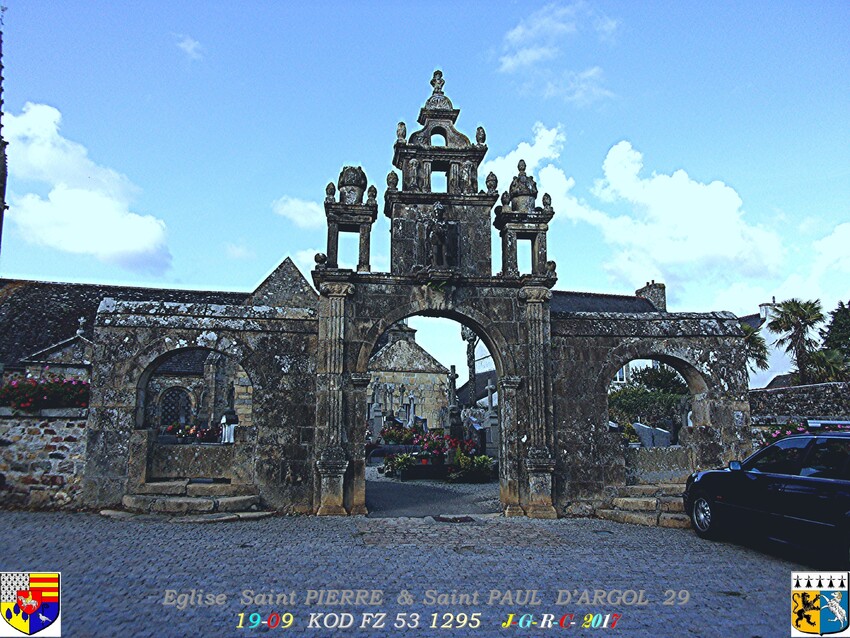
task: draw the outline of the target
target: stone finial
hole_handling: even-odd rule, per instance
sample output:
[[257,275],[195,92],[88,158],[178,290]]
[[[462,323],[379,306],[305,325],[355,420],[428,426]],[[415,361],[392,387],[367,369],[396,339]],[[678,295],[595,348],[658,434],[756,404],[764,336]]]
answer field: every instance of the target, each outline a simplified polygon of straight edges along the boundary
[[314,259],[315,263],[319,266],[324,266],[327,262],[327,255],[323,253],[316,253],[314,257]]
[[80,316],[78,320],[78,328],[76,332],[77,337],[78,336],[83,336],[84,332],[84,327],[86,322],[86,318],[84,316]]
[[340,193],[340,202],[344,204],[362,204],[363,196],[367,183],[367,179],[365,174],[361,167],[357,167],[345,166],[341,172],[338,181],[338,185]]
[[387,176],[387,186],[389,191],[397,191],[398,189],[399,177],[394,171],[390,171]]
[[548,193],[544,193],[542,200],[542,202],[544,210],[551,210],[552,208],[552,204],[551,197]]
[[367,194],[367,198],[366,205],[377,205],[376,197],[377,199],[377,190],[375,186],[371,185],[368,189]]
[[490,195],[498,194],[498,180],[496,175],[491,171],[487,176],[485,182],[487,189],[487,194]]
[[538,192],[536,184],[533,177],[526,175],[526,164],[524,160],[520,160],[518,164],[518,175],[513,179],[509,189],[510,193],[511,207],[512,211],[526,212],[530,212],[534,210],[536,199]]
[[486,141],[486,134],[485,130],[482,126],[478,126],[476,130],[476,143],[479,145],[484,145]]
[[506,191],[502,193],[501,200],[503,212],[510,212],[510,194]]
[[333,182],[329,182],[326,188],[326,194],[325,203],[331,203],[335,202],[335,198],[336,188]]
[[431,79],[430,83],[433,88],[433,95],[443,95],[443,87],[445,83],[443,78],[443,74],[441,70],[435,70]]
[[397,132],[396,130],[397,138],[397,142],[402,142],[402,143],[406,142],[407,135],[407,131],[405,122],[399,122],[397,126]]

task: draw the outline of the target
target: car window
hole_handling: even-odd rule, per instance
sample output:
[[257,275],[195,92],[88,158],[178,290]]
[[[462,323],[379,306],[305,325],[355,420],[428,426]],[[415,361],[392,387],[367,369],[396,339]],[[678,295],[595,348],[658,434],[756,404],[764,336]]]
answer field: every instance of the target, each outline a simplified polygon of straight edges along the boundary
[[800,472],[801,476],[836,479],[844,479],[848,478],[847,472],[850,455],[850,440],[835,438],[818,438],[807,456]]
[[744,469],[749,471],[771,473],[797,475],[800,469],[800,463],[806,448],[812,439],[802,437],[798,438],[791,438],[780,441],[768,447],[760,454],[749,461]]

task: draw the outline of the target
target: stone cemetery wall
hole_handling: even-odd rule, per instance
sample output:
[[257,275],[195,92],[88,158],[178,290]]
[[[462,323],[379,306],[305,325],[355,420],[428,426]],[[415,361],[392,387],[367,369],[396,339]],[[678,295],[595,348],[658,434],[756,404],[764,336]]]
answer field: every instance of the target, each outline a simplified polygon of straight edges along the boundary
[[776,423],[783,423],[789,420],[799,420],[810,417],[832,418],[842,420],[850,420],[850,382],[835,382],[783,388],[751,390],[749,396],[753,423],[757,425]]
[[13,414],[11,408],[0,408],[0,507],[8,508],[21,507],[47,509],[71,508],[80,506],[79,497],[86,457],[86,419],[88,410],[84,408],[46,409],[37,414]]

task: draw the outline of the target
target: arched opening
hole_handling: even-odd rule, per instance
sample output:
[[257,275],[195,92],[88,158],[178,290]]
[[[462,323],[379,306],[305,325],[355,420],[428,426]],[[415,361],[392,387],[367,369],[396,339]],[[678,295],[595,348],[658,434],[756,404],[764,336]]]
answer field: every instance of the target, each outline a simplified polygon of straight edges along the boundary
[[430,144],[431,146],[444,147],[447,145],[447,138],[446,131],[441,127],[434,127],[431,132]]
[[682,483],[692,469],[688,451],[680,442],[680,436],[699,418],[694,415],[695,407],[703,398],[707,390],[706,381],[696,368],[681,359],[667,355],[647,354],[647,358],[625,358],[616,369],[608,370],[607,402],[609,431],[617,433],[624,449],[626,484],[665,483]]
[[138,395],[140,402],[137,412],[143,420],[141,429],[147,430],[151,437],[145,474],[147,483],[178,480],[207,481],[219,483],[242,482],[243,478],[235,477],[239,472],[235,448],[241,448],[244,437],[239,434],[239,428],[251,428],[253,387],[250,378],[237,360],[232,357],[208,348],[182,348],[168,352],[154,360],[140,377]]
[[501,453],[497,364],[476,330],[451,319],[420,316],[403,319],[389,326],[377,340],[372,350],[367,369],[371,377],[367,391],[366,435],[365,439],[366,505],[372,517],[401,516],[430,516],[495,513],[500,511],[498,469]]

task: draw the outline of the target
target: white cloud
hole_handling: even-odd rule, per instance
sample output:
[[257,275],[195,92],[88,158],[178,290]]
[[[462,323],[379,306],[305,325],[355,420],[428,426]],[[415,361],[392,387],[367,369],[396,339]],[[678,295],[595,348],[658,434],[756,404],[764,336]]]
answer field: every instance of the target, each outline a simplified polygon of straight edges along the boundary
[[237,260],[248,260],[252,259],[256,256],[254,251],[247,247],[244,241],[236,243],[229,242],[225,243],[225,253],[230,259]]
[[305,277],[310,281],[312,281],[310,273],[316,268],[315,255],[319,253],[324,253],[325,249],[313,248],[306,249],[300,250],[291,256],[296,265]]
[[199,60],[203,59],[203,47],[198,41],[187,35],[176,35],[179,39],[177,46],[179,48],[185,53],[190,60]]
[[586,2],[580,1],[569,5],[554,3],[548,4],[522,20],[505,34],[503,41],[503,53],[499,59],[499,71],[506,74],[523,73],[524,86],[543,93],[544,97],[560,96],[579,106],[585,106],[595,101],[613,96],[612,92],[604,87],[602,69],[595,65],[583,71],[559,70],[540,63],[553,61],[560,57],[569,38],[584,30],[594,31],[600,40],[613,41],[619,22],[598,11]]
[[520,160],[525,160],[527,167],[527,172],[531,173],[535,172],[544,160],[555,159],[559,157],[565,141],[565,136],[560,126],[548,128],[538,121],[533,128],[533,139],[530,143],[523,141],[516,148],[505,155],[482,163],[479,170],[480,175],[485,176],[492,171],[498,178],[501,192],[506,190],[512,179],[517,173],[517,165]]
[[160,274],[170,268],[171,256],[166,243],[166,227],[164,222],[156,217],[134,213],[129,209],[131,198],[139,190],[127,177],[110,168],[98,165],[89,158],[86,147],[60,136],[61,112],[49,105],[26,103],[21,116],[7,114],[6,131],[9,142],[8,152],[11,175],[17,180],[44,183],[51,189],[45,198],[34,193],[10,194],[11,204],[9,218],[27,242],[72,253],[91,255],[103,261],[131,270]]
[[596,101],[607,98],[615,97],[614,93],[604,87],[604,72],[600,67],[596,66],[580,72],[570,71],[565,71],[560,77],[547,80],[543,90],[544,97],[562,97],[565,101],[573,103],[579,106],[586,106]]
[[313,201],[309,201],[287,196],[283,196],[272,203],[272,207],[275,213],[286,218],[301,228],[319,228],[324,227],[326,223],[326,219],[323,206]]

